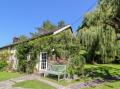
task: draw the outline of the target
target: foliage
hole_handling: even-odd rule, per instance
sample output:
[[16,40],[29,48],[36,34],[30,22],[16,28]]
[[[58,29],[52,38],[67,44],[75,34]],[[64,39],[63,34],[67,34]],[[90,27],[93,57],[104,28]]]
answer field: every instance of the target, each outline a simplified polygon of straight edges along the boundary
[[16,51],[16,55],[18,60],[18,71],[22,72],[26,72],[27,62],[27,56],[28,50],[29,52],[28,46],[25,42],[24,44],[21,44],[16,47],[17,53]]
[[[80,27],[77,36],[78,36],[80,40],[80,44],[84,47],[87,52],[87,58],[88,62],[95,63],[93,62],[104,63],[109,63],[114,61],[118,55],[118,50],[119,46],[117,45],[118,41],[117,43],[118,40],[116,40],[117,36],[116,34],[119,34],[116,31],[116,27],[114,27],[115,24],[118,25],[115,23],[113,22],[113,18],[114,18],[118,17],[118,13],[119,13],[118,9],[120,2],[119,4],[119,0],[99,0],[98,6],[97,6],[96,10],[87,14],[86,14],[83,24],[81,28]],[[113,23],[112,27],[111,24],[111,23]]]
[[5,50],[3,51],[1,51],[0,54],[0,71],[6,69],[8,65],[7,61],[9,60],[9,56],[11,55],[9,51]]
[[64,27],[65,26],[65,22],[62,20],[58,22],[58,28]]
[[79,39],[76,37],[74,37],[71,42],[72,43],[69,43],[67,47],[68,47],[69,54],[67,55],[69,55],[68,66],[67,70],[69,75],[69,77],[73,78],[74,75],[83,75],[84,71],[85,58],[86,52],[82,50],[82,48],[79,42]]
[[5,51],[1,51],[0,54],[0,59],[6,60],[6,61],[10,58],[8,57],[12,54],[7,50],[3,50]]
[[53,23],[48,20],[44,22],[43,21],[43,26],[42,27],[47,30],[49,30],[47,31],[53,30],[57,28],[57,26],[53,24]]
[[[33,49],[31,45],[27,43],[24,43],[17,46],[17,53],[16,53],[18,61],[18,71],[28,73],[33,73],[37,60],[36,56],[37,56],[35,51]],[[30,57],[30,58],[27,57],[31,56]]]
[[26,72],[29,73],[33,73],[37,62],[37,56],[36,52],[32,51],[32,53],[29,53],[30,57],[29,61],[27,58],[28,62],[27,60],[27,65]]
[[117,44],[116,46],[116,39],[115,41],[116,36],[114,30],[113,30],[110,28],[106,28],[106,31],[102,30],[99,38],[99,48],[100,46],[99,51],[101,55],[102,60],[103,58],[102,63],[107,63],[111,62],[115,60],[116,52],[117,46],[116,48]]
[[120,41],[118,41],[117,44],[117,58],[115,59],[120,60]]
[[[77,69],[81,70],[77,74],[81,74],[80,72],[84,71],[83,70],[82,68],[85,66],[83,66],[84,62],[84,57],[80,55],[78,55],[80,51],[79,39],[75,38],[72,37],[72,33],[71,33],[70,29],[68,29],[61,33],[56,35],[52,35],[44,36],[34,40],[27,42],[29,43],[22,44],[17,47],[17,56],[19,60],[19,70],[22,70],[23,72],[32,73],[34,69],[34,67],[38,60],[37,59],[37,54],[41,52],[47,52],[49,57],[50,57],[54,54],[55,56],[65,60],[66,61],[68,61],[69,58],[73,58],[72,59],[71,61],[76,65],[72,67],[75,67],[73,68],[77,67],[75,73],[77,72]],[[30,54],[30,60],[27,60],[27,54]],[[79,65],[75,64],[78,61]],[[53,54],[52,49],[54,49],[54,53]],[[70,70],[73,71],[74,71],[74,69]],[[71,67],[67,68],[70,69],[70,68]]]
[[60,28],[64,26],[65,26],[65,22],[62,20],[57,23],[59,24],[53,24],[51,21],[47,20],[44,22],[43,22],[42,26],[38,27],[37,28],[37,32],[33,33],[31,31],[30,35],[33,37],[36,37],[41,35],[47,32],[49,32]]
[[68,54],[67,56],[68,52],[68,46],[72,39],[72,36],[70,35],[72,35],[70,31],[69,30],[69,29],[61,33],[56,35],[52,35],[44,36],[29,42],[29,44],[31,44],[36,52],[44,52],[42,51],[46,52],[44,51],[48,52],[49,57],[51,54],[52,56],[52,49],[55,49],[54,54],[60,57],[67,58]]
[[77,54],[79,55],[73,55],[69,61],[68,68],[67,70],[69,74],[69,76],[73,77],[75,74],[78,75],[83,75],[84,73],[84,68],[85,60],[84,56]]
[[22,42],[28,40],[28,37],[24,35],[20,35],[22,36],[19,36],[19,42]]
[[6,68],[8,64],[7,64],[6,60],[0,60],[0,71],[4,70],[4,68]]

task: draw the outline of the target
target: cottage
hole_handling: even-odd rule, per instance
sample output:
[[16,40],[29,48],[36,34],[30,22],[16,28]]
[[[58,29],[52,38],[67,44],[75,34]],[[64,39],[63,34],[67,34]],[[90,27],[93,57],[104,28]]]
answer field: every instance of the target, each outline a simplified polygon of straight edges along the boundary
[[[4,51],[5,50],[9,51],[11,54],[8,61],[13,63],[12,67],[15,71],[17,69],[17,65],[18,61],[16,55],[16,46],[24,42],[29,42],[33,40],[35,40],[39,38],[41,38],[45,36],[51,35],[55,36],[60,34],[61,33],[65,33],[69,32],[69,35],[73,36],[72,35],[72,29],[70,25],[66,25],[68,26],[65,26],[59,29],[48,32],[45,32],[40,35],[40,36],[33,38],[30,39],[22,42],[17,42],[19,43],[15,42],[20,39],[14,38],[14,40],[13,44],[8,45],[0,48],[0,52]],[[36,71],[38,72],[43,71],[48,69],[49,65],[48,65],[50,61],[48,61],[49,59],[47,53],[48,52],[41,52],[38,54],[39,56],[38,60],[40,61],[36,64]],[[56,60],[58,63],[60,58],[58,57],[57,57]],[[50,51],[54,51],[55,49],[54,48]],[[30,57],[30,55],[28,55],[28,60]],[[40,43],[39,45],[41,45]]]

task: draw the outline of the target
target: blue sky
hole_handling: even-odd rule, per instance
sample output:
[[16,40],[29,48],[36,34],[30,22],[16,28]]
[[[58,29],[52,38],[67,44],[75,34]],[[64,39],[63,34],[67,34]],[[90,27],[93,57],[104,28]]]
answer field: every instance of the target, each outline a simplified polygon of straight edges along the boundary
[[39,26],[44,22],[42,21],[49,20],[53,22],[53,23],[57,23],[58,21],[63,20],[68,24],[72,24],[72,25],[74,32],[81,23],[82,22],[82,18],[78,21],[76,22],[77,19],[84,15],[89,8],[91,8],[92,4],[93,6],[97,0],[0,0],[0,47],[4,46],[5,45],[12,43],[12,38],[16,36],[16,37],[22,35],[29,35],[29,32],[33,32],[37,31],[34,29]]

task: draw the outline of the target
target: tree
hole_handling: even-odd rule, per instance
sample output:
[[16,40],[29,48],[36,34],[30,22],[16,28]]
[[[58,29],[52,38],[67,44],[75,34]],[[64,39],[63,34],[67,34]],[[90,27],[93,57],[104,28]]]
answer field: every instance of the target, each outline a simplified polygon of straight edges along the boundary
[[[114,61],[116,56],[117,44],[116,46],[117,40],[116,40],[119,29],[115,27],[119,27],[117,23],[112,20],[117,17],[118,17],[119,13],[120,1],[118,0],[99,0],[98,6],[97,7],[95,11],[86,14],[86,15],[84,19],[83,24],[79,29],[78,34],[81,44],[84,45],[87,50],[88,54],[89,55],[88,60],[92,60],[97,57],[97,61],[99,61],[101,63],[108,63]],[[113,25],[110,24],[113,23]]]
[[37,30],[38,31],[34,33],[30,33],[31,36],[33,37],[37,37],[41,35],[45,34],[54,30],[61,28],[65,26],[65,22],[62,20],[57,23],[59,24],[53,24],[51,21],[47,20],[44,22],[43,23],[41,26],[36,28]]
[[58,28],[61,28],[65,26],[65,22],[62,20],[58,22]]
[[43,23],[42,28],[49,31],[53,30],[57,28],[57,26],[53,24],[53,23],[48,20],[44,22]]
[[19,39],[18,42],[22,42],[28,40],[28,37],[24,35],[22,35],[17,38]]
[[37,32],[32,33],[34,32],[30,32],[30,36],[31,34],[32,38],[40,36],[39,35],[39,33]]

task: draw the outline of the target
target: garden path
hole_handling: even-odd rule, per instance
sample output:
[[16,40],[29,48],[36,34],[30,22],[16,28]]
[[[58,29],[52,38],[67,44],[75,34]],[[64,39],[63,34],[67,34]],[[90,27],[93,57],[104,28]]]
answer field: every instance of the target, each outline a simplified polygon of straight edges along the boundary
[[94,87],[98,85],[99,84],[101,84],[105,82],[106,81],[102,80],[97,79],[93,81],[84,82],[73,84],[66,87],[66,89],[79,89],[87,87]]
[[80,83],[73,84],[66,87],[66,89],[79,89],[87,87],[93,87],[93,88],[100,84],[102,84],[106,82],[119,81],[120,81],[120,77],[119,76],[117,77],[112,77],[107,79],[101,80],[103,79],[98,79],[91,81]]
[[31,75],[27,75],[22,77],[16,78],[15,78],[8,80],[0,82],[0,89],[22,89],[24,88],[20,88],[12,87],[12,84],[13,86],[16,82],[17,83],[28,80],[38,80],[42,82],[47,83],[47,84],[52,86],[58,89],[65,89],[65,87],[61,85],[59,85],[56,83],[51,82],[40,78],[41,77],[33,74]]

